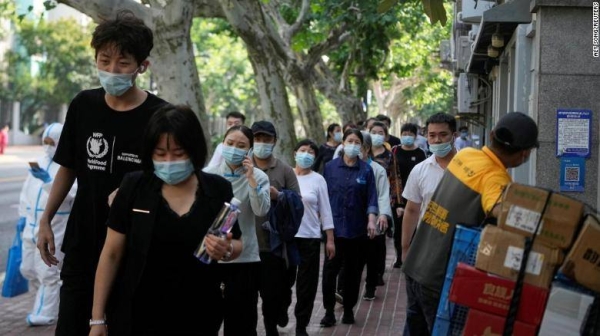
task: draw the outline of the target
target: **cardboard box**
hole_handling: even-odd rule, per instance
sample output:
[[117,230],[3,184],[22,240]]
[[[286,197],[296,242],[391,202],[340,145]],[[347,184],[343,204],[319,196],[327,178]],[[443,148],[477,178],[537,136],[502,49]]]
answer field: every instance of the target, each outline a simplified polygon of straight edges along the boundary
[[585,220],[584,225],[573,247],[567,256],[565,261],[560,270],[564,275],[572,279],[581,285],[594,291],[600,293],[600,223],[596,217],[588,215]]
[[[543,189],[515,183],[511,183],[504,192],[501,207],[501,213],[498,220],[498,226],[505,230],[525,235],[532,236],[549,191]],[[550,202],[542,219],[536,240],[565,250],[570,247],[583,214],[584,204],[578,201],[558,193],[553,193],[550,198]]]
[[579,335],[587,314],[594,300],[594,297],[586,294],[580,293],[574,290],[562,287],[558,284],[553,284],[550,294],[542,323],[540,329],[540,336],[544,335],[548,336],[561,335]]
[[[507,316],[515,284],[515,282],[507,279],[488,274],[463,263],[459,263],[454,276],[449,298],[451,301],[464,306],[503,317]],[[549,291],[545,288],[524,284],[522,292],[522,297],[517,315],[517,320],[526,323],[537,326],[542,322],[544,312]]]
[[[463,332],[463,336],[502,336],[506,319],[503,317],[487,313],[473,309],[470,309],[468,314],[466,323]],[[537,327],[533,325],[527,324],[516,320],[513,329],[513,336],[535,336]]]
[[[525,237],[518,234],[506,231],[492,225],[488,225],[484,229],[481,236],[476,258],[475,268],[516,281],[518,276],[525,244]],[[525,282],[532,285],[549,288],[551,282],[557,267],[562,263],[564,256],[560,249],[547,246],[536,241],[531,251],[528,259],[525,278]]]

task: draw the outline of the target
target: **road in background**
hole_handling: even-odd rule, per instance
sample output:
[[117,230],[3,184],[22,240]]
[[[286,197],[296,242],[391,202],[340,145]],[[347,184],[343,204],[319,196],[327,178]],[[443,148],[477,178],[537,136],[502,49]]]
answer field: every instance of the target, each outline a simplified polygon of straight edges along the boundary
[[15,228],[18,217],[18,211],[19,195],[29,169],[28,162],[35,161],[44,154],[41,146],[12,146],[7,148],[4,155],[0,155],[0,282],[3,281],[7,258],[7,253],[15,235]]

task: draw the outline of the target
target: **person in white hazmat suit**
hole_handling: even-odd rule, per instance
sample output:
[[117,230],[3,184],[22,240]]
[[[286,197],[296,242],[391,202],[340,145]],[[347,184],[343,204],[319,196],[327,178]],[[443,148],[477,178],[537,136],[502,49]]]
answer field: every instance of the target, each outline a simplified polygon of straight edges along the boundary
[[[48,325],[56,323],[59,305],[59,293],[61,284],[60,277],[60,262],[58,266],[49,267],[44,263],[36,246],[38,234],[40,218],[45,208],[54,178],[60,166],[52,161],[56,149],[58,144],[63,125],[59,123],[52,123],[44,131],[42,137],[44,152],[44,156],[37,159],[39,169],[32,168],[25,181],[20,196],[19,211],[20,221],[25,221],[22,240],[22,262],[20,268],[22,275],[29,280],[30,288],[38,289],[32,311],[27,315],[26,320],[29,326]],[[62,262],[63,255],[60,251],[68,218],[76,192],[77,185],[75,183],[58,210],[52,224],[56,246],[56,257]]]

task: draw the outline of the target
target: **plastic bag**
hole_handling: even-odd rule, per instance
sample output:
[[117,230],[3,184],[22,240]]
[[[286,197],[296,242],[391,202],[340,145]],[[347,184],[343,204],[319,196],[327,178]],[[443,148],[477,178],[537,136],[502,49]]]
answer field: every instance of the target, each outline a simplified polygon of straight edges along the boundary
[[21,233],[23,228],[17,223],[17,232],[12,245],[9,249],[5,280],[4,281],[2,289],[2,296],[8,298],[14,297],[24,293],[28,292],[28,280],[21,275],[20,268],[22,257],[22,244]]

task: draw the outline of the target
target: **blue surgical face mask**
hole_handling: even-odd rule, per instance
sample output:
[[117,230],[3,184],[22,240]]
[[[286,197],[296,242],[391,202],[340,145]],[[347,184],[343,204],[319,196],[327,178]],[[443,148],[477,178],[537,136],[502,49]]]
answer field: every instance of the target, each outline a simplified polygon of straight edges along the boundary
[[189,158],[184,160],[172,161],[157,161],[153,160],[154,168],[155,169],[154,174],[166,183],[170,185],[175,185],[187,179],[194,171],[194,167]]
[[453,140],[451,141],[446,143],[438,144],[430,144],[429,147],[430,151],[435,155],[440,158],[446,157],[449,154],[453,147],[452,146]]
[[274,144],[268,143],[254,143],[253,151],[253,155],[254,155],[260,159],[266,159],[272,155],[272,151],[274,146]]
[[222,151],[222,156],[226,162],[227,163],[231,165],[238,165],[242,163],[247,153],[247,151],[246,150],[230,146],[224,145],[223,144]]
[[312,167],[312,164],[313,166],[315,160],[315,156],[307,152],[297,152],[295,156],[295,160],[297,164],[300,168],[306,169]]
[[334,141],[339,143],[342,142],[343,134],[340,132],[335,132],[333,137]]
[[407,146],[412,146],[414,144],[415,138],[416,137],[410,136],[401,136],[401,144]]
[[122,95],[133,86],[133,79],[136,74],[138,70],[137,70],[130,74],[117,74],[108,72],[98,69],[98,77],[101,85],[107,93],[113,96],[120,96]]
[[466,139],[468,136],[468,132],[462,132],[461,131],[460,136],[462,139]]
[[344,150],[344,154],[351,159],[356,157],[359,156],[361,148],[361,145],[353,144],[345,144],[343,150]]
[[371,134],[372,145],[376,147],[379,147],[383,145],[385,138],[383,135],[377,134]]

